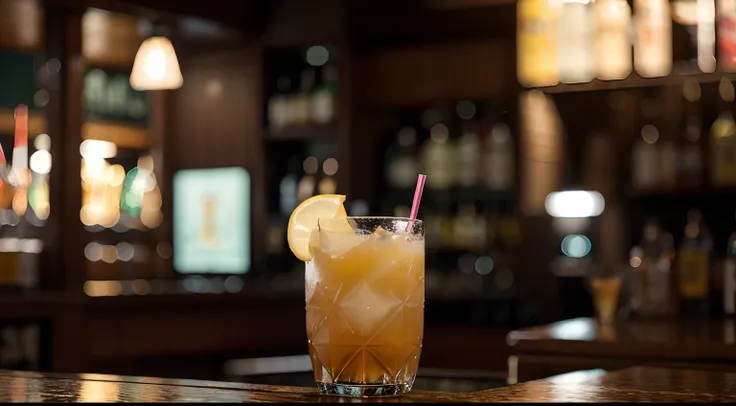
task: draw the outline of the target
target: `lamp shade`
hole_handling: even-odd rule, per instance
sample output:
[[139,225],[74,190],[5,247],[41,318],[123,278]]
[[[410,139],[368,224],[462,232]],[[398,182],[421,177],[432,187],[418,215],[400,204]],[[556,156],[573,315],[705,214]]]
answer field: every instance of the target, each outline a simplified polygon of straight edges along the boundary
[[154,36],[147,39],[142,43],[136,55],[130,79],[131,87],[139,91],[156,90],[176,89],[182,86],[183,80],[178,61],[173,45],[169,39],[165,37]]

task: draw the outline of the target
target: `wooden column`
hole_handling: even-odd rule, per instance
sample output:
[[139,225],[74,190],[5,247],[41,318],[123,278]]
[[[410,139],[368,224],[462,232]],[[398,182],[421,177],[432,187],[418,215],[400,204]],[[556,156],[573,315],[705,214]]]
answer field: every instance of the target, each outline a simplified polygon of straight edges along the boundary
[[49,180],[51,213],[45,228],[45,248],[42,258],[42,272],[54,286],[72,290],[80,290],[84,281],[84,229],[79,217],[82,195],[80,175],[81,161],[79,150],[83,117],[82,99],[85,67],[82,52],[82,12],[57,7],[46,7],[45,14],[46,67],[49,76],[46,85],[50,99],[45,111],[47,122],[47,131],[51,138],[51,151],[53,158],[53,165]]
[[[173,173],[170,161],[170,153],[171,147],[168,134],[170,127],[170,111],[169,106],[171,98],[169,91],[149,91],[150,103],[149,113],[150,120],[149,124],[151,152],[154,162],[154,171],[162,198],[162,205],[163,221],[159,227],[154,230],[156,242],[172,244],[173,240],[173,194],[172,181]],[[156,277],[173,276],[172,258],[163,259],[163,267],[155,267]]]
[[[45,111],[47,120],[47,131],[51,138],[51,149],[53,164],[49,180],[51,214],[44,228],[45,247],[41,259],[42,283],[74,293],[81,291],[85,273],[83,252],[84,248],[84,229],[79,217],[81,205],[81,182],[80,178],[81,160],[79,152],[83,114],[82,98],[84,74],[84,62],[82,56],[82,11],[51,6],[45,8],[45,27],[46,60],[44,68],[48,71],[46,86],[50,99]],[[52,369],[59,372],[82,372],[86,366],[85,320],[83,306],[66,306],[56,314],[53,324],[52,353]]]

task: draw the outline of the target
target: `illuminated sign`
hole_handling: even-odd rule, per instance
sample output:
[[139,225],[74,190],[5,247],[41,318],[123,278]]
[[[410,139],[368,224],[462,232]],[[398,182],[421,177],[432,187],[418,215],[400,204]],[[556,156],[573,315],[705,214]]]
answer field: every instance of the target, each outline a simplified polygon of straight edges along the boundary
[[173,217],[174,267],[177,272],[189,274],[209,273],[226,274],[240,274],[248,272],[251,263],[250,250],[250,178],[246,169],[235,167],[178,171],[173,177]]

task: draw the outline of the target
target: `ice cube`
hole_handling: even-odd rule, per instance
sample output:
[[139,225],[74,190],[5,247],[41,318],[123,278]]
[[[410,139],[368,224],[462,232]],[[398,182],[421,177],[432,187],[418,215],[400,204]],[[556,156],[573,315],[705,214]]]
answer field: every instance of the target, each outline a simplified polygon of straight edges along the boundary
[[372,289],[369,283],[365,281],[361,281],[349,292],[346,293],[338,305],[339,310],[349,323],[352,329],[362,336],[368,336],[373,334],[378,327],[378,323],[384,320],[403,303],[387,290]]
[[354,248],[367,241],[367,237],[353,233],[333,233],[321,232],[319,239],[320,249],[334,258],[342,257]]
[[391,233],[382,227],[380,226],[378,227],[377,227],[373,234],[378,241],[383,241],[391,237]]

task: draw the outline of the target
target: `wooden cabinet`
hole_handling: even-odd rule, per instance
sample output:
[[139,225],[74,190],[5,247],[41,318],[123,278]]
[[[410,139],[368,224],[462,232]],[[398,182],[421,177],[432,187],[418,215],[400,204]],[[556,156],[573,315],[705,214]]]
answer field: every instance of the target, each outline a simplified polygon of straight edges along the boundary
[[504,99],[514,92],[515,82],[512,61],[507,60],[513,55],[513,43],[504,39],[452,42],[416,46],[381,49],[364,52],[358,59],[357,69],[359,77],[360,104],[386,107],[422,105],[436,101]]

